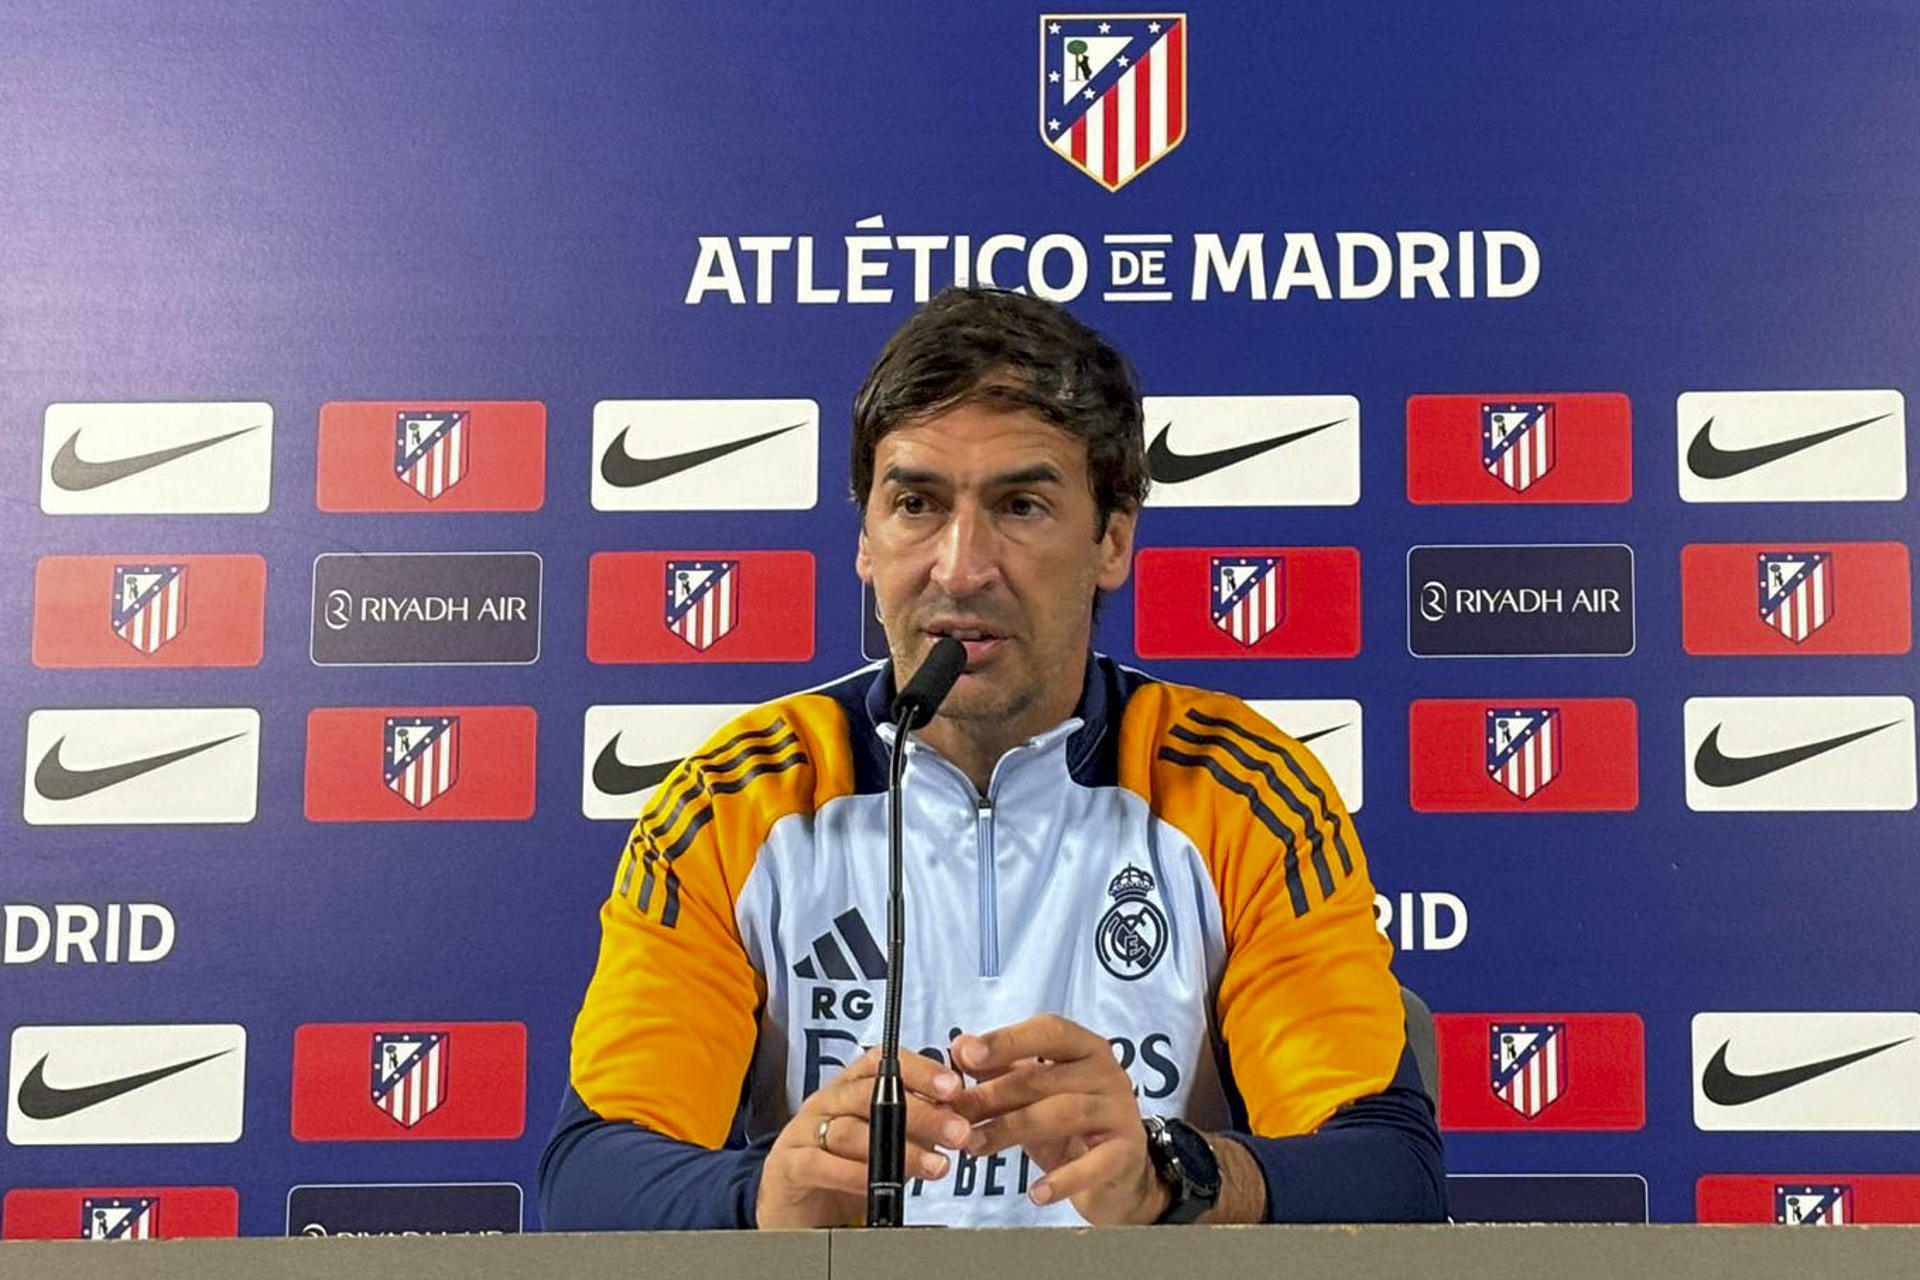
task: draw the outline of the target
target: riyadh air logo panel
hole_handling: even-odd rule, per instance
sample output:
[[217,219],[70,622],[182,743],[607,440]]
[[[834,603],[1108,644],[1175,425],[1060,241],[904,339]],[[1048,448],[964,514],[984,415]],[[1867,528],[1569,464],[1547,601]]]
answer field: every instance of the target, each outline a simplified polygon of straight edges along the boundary
[[1151,507],[1344,506],[1360,500],[1360,406],[1355,396],[1146,396],[1143,402],[1152,487],[1146,504]]
[[520,1233],[523,1219],[523,1192],[516,1183],[448,1183],[299,1185],[290,1189],[287,1200],[286,1235],[307,1237],[479,1234],[488,1235]]
[[1920,1091],[1913,1086],[1920,1073],[1920,1012],[1701,1012],[1692,1019],[1693,1116],[1701,1130],[1803,1130],[1920,1131]]
[[315,665],[526,664],[536,661],[540,652],[543,561],[533,552],[491,553],[327,553],[315,558],[313,574],[310,656]]
[[1909,810],[1916,806],[1914,711],[1912,701],[1904,696],[1819,697],[1693,697],[1684,704],[1688,808],[1706,811]]
[[594,405],[591,501],[597,511],[809,510],[817,505],[819,406],[811,399],[715,400],[603,400]]
[[581,804],[584,817],[633,823],[674,768],[736,716],[751,708],[745,704],[663,704],[659,705],[601,705],[588,708],[584,719]]
[[44,420],[40,502],[47,514],[227,514],[264,512],[269,505],[274,414],[265,402],[208,402],[204,403],[56,403],[48,406]]
[[1906,496],[1905,398],[1898,390],[1683,392],[1677,403],[1679,489],[1687,502],[1896,501]]
[[1505,656],[1625,656],[1635,648],[1634,563],[1632,549],[1622,544],[1544,545],[1414,546],[1407,555],[1408,648],[1414,655],[1424,657]]
[[24,818],[34,825],[245,823],[254,819],[260,738],[258,712],[248,707],[35,710],[28,718]]
[[1506,1223],[1644,1223],[1649,1221],[1647,1182],[1639,1174],[1449,1174],[1447,1180],[1448,1216],[1454,1222]]
[[1040,17],[1039,124],[1042,139],[1054,153],[1111,192],[1116,191],[1179,145],[1186,135],[1187,20],[1185,14],[1049,14]]
[[9,1063],[7,1139],[16,1145],[67,1145],[235,1142],[241,1137],[247,1036],[238,1024],[211,1025],[147,1025],[21,1026],[12,1031]]

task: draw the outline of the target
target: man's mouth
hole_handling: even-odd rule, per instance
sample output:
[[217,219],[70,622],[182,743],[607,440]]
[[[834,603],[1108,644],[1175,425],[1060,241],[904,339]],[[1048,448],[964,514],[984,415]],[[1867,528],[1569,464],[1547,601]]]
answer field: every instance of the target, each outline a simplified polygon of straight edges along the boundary
[[962,642],[967,652],[967,669],[971,670],[980,664],[989,660],[1009,642],[1006,634],[990,628],[941,623],[927,628],[928,634],[934,637],[950,637]]

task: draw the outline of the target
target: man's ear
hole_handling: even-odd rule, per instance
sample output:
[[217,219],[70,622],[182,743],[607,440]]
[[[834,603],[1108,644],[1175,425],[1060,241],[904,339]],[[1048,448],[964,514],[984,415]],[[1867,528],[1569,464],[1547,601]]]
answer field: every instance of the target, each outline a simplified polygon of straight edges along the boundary
[[864,526],[864,515],[861,529],[858,536],[855,565],[856,572],[862,582],[871,585],[873,581],[872,566],[868,539]]
[[1130,574],[1139,510],[1138,504],[1123,508],[1116,508],[1108,514],[1104,531],[1100,539],[1100,566],[1097,584],[1099,589],[1110,592],[1119,589],[1126,581]]

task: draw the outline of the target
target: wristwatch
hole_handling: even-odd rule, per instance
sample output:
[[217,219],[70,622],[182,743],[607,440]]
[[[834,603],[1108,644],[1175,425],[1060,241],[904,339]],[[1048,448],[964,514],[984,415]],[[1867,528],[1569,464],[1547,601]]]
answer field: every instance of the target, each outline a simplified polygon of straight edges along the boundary
[[1207,1139],[1198,1129],[1177,1118],[1151,1116],[1143,1118],[1149,1157],[1158,1177],[1172,1194],[1167,1207],[1155,1223],[1191,1223],[1216,1205],[1221,1191],[1219,1164]]

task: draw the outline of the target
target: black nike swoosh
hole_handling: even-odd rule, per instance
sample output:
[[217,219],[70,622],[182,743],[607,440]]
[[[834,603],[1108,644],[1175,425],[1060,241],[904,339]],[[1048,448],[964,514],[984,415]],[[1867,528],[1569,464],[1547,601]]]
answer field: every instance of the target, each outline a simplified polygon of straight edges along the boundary
[[1340,724],[1303,734],[1295,737],[1295,741],[1303,745],[1314,740],[1345,728],[1346,724]]
[[620,488],[639,487],[685,471],[801,427],[804,423],[796,423],[749,437],[661,458],[635,458],[626,451],[625,442],[629,428],[622,428],[601,459],[601,475],[607,483]]
[[98,768],[74,770],[64,766],[58,757],[65,740],[64,735],[52,745],[37,766],[34,777],[34,789],[45,799],[56,801],[73,800],[110,787],[241,737],[245,733],[236,733],[211,741],[149,757]]
[[1739,1074],[1726,1067],[1726,1056],[1731,1041],[1723,1042],[1702,1074],[1702,1091],[1709,1101],[1722,1106],[1738,1106],[1758,1100],[1908,1042],[1911,1036],[1880,1045],[1812,1063],[1755,1074]]
[[259,429],[257,425],[198,441],[128,457],[98,462],[83,460],[77,455],[77,441],[80,433],[77,429],[62,445],[51,462],[49,470],[51,481],[61,489],[77,492],[97,488]]
[[1691,441],[1687,456],[1688,467],[1699,477],[1710,480],[1730,478],[1891,416],[1881,414],[1874,417],[1815,433],[1753,447],[1725,450],[1712,445],[1709,435],[1714,419],[1710,417]]
[[604,794],[615,795],[632,794],[656,786],[668,776],[680,761],[672,760],[631,766],[618,757],[617,748],[621,735],[617,732],[597,756],[592,769],[592,778],[595,787]]
[[1896,720],[1825,740],[1752,756],[1731,757],[1724,754],[1718,746],[1718,735],[1723,725],[1716,725],[1701,743],[1694,760],[1694,773],[1704,785],[1719,788],[1737,786],[1809,759],[1900,723]]
[[115,1098],[229,1053],[230,1048],[194,1059],[108,1081],[72,1088],[56,1088],[45,1083],[44,1069],[49,1055],[43,1055],[23,1080],[17,1093],[17,1105],[22,1114],[33,1120],[55,1120]]
[[1187,455],[1175,453],[1166,441],[1172,425],[1170,421],[1157,433],[1146,452],[1152,481],[1175,484],[1199,478],[1284,445],[1310,436],[1339,424],[1346,419],[1341,418],[1280,436],[1204,453]]

